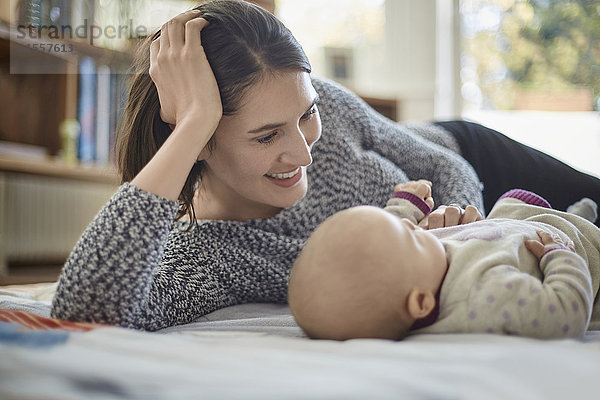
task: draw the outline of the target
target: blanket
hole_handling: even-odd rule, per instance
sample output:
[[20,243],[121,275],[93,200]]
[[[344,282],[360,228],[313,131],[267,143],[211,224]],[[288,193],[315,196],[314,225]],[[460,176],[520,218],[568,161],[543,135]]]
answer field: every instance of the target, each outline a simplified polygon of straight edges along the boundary
[[[305,337],[294,321],[286,304],[245,304],[223,309],[207,315],[193,323],[164,329],[153,333],[100,325],[87,330],[50,329],[46,330],[32,329],[16,322],[0,322],[0,398],[116,398],[149,399],[197,398],[210,399],[399,399],[555,399],[596,397],[600,365],[600,331],[588,332],[583,339],[547,341],[487,334],[437,335],[417,335],[400,342],[364,339],[343,342],[311,340]],[[46,318],[51,302],[42,295],[45,287],[32,292],[0,291],[0,308]]]

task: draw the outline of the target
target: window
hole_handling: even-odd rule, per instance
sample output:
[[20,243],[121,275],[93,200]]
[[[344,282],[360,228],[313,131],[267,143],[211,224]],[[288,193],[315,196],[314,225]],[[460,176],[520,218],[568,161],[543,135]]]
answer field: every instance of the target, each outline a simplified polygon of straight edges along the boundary
[[462,116],[498,130],[517,140],[544,151],[586,172],[600,177],[600,67],[600,1],[580,0],[460,0],[461,33],[461,57],[460,74],[463,103]]
[[364,88],[379,75],[378,68],[383,62],[384,50],[385,0],[277,0],[276,5],[276,14],[291,31],[302,46],[310,61],[315,75],[332,78],[359,92],[368,91]]

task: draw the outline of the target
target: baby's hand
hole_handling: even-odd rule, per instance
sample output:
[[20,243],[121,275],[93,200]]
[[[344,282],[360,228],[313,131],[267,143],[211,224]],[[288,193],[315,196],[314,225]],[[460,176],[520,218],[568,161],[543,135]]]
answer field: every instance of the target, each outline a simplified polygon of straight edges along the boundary
[[394,187],[394,192],[404,191],[412,194],[420,198],[425,201],[427,205],[433,209],[434,205],[434,201],[432,197],[432,193],[431,188],[433,183],[427,180],[422,179],[417,181],[410,181],[405,183],[399,184]]
[[533,240],[526,240],[525,243],[526,248],[536,256],[539,261],[543,255],[550,250],[559,248],[569,250],[574,252],[574,246],[573,241],[569,240],[565,243],[558,234],[552,234],[538,229],[537,233],[541,241]]

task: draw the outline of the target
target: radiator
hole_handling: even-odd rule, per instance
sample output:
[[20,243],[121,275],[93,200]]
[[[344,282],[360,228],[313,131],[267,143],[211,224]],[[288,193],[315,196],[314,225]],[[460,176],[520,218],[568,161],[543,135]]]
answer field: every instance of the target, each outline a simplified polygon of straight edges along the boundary
[[0,273],[6,272],[6,265],[11,262],[39,264],[44,263],[54,263],[65,260],[84,230],[101,208],[116,190],[116,186],[106,183],[91,182],[13,173],[0,174]]

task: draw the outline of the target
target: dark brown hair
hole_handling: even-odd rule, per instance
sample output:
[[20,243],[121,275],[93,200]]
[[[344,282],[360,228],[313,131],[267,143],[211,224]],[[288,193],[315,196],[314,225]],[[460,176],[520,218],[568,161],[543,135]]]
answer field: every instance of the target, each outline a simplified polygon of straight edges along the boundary
[[[274,16],[260,7],[238,0],[213,0],[202,4],[195,8],[201,11],[203,16],[210,24],[202,30],[201,41],[219,87],[224,115],[233,115],[239,108],[248,89],[259,81],[267,73],[290,70],[311,72],[311,68],[304,52],[289,30]],[[129,95],[122,120],[117,134],[116,147],[117,161],[122,183],[132,180],[153,156],[171,133],[170,126],[160,119],[160,105],[156,87],[149,75],[149,51],[151,42],[160,35],[160,30],[143,41],[137,50],[133,64]],[[191,221],[188,230],[196,219],[193,204],[193,197],[201,178],[203,163],[199,162],[192,167],[179,197],[180,208],[176,216],[177,220],[187,214]],[[210,152],[215,148],[212,137],[207,145]]]

